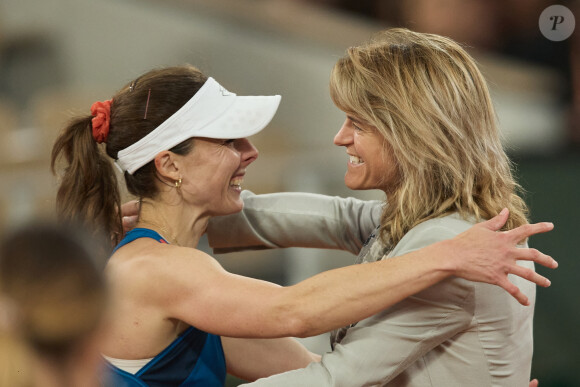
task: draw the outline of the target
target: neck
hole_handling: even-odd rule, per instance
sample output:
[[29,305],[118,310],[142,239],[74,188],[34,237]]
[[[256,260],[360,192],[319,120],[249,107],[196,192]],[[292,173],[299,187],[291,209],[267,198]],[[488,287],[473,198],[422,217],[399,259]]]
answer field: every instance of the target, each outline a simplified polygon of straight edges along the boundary
[[159,233],[172,244],[184,247],[197,247],[200,239],[206,229],[209,219],[209,215],[204,214],[201,209],[189,206],[178,204],[161,199],[143,199],[141,202],[141,208],[138,222],[136,227],[141,227],[153,229]]

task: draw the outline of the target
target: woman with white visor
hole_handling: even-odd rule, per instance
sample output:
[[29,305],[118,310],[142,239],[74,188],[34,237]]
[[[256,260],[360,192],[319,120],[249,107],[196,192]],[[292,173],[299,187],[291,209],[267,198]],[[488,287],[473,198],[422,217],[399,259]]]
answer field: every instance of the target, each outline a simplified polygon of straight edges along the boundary
[[[496,231],[505,223],[505,217],[497,217],[473,227],[456,238],[438,243],[396,259],[332,270],[287,287],[226,272],[215,259],[195,248],[210,218],[242,211],[241,184],[248,167],[259,155],[247,137],[259,132],[270,122],[278,107],[280,96],[237,96],[189,65],[150,71],[124,87],[110,101],[94,103],[91,114],[71,122],[57,140],[52,154],[52,169],[57,170],[57,161],[62,158],[65,164],[57,199],[57,210],[62,219],[79,221],[110,237],[116,246],[105,271],[110,282],[113,303],[108,336],[102,347],[114,386],[222,386],[226,372],[250,380],[305,366],[320,358],[286,336],[303,337],[315,335],[361,320],[451,275],[499,284],[525,304],[526,298],[507,279],[507,273],[514,272],[544,287],[550,282],[534,272],[517,269],[516,259],[526,259],[550,266],[555,264],[551,258],[532,249],[514,249],[518,241],[532,234],[550,230],[549,224],[538,224],[514,234],[514,238],[498,238]],[[104,143],[104,151],[123,172],[128,191],[140,199],[141,207],[138,225],[123,238],[119,191],[113,168],[96,143]]]

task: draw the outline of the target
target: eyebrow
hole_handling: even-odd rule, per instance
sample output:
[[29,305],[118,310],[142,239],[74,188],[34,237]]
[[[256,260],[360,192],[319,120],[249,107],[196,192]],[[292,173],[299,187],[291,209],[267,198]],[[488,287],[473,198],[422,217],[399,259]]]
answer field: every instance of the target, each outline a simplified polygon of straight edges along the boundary
[[363,123],[359,120],[353,117],[354,116],[347,115],[346,117],[351,121],[358,124],[362,124]]
[[362,127],[371,127],[374,125],[372,125],[366,121],[361,119],[358,119],[350,115],[346,115],[347,119],[348,119],[355,124],[356,124]]

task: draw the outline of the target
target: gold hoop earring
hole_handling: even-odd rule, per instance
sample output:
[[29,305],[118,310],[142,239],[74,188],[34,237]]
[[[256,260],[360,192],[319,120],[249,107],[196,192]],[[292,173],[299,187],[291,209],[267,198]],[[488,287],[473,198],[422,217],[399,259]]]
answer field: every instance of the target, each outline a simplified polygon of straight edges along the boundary
[[182,178],[179,178],[179,179],[175,181],[175,187],[176,189],[180,189],[180,188],[182,184]]

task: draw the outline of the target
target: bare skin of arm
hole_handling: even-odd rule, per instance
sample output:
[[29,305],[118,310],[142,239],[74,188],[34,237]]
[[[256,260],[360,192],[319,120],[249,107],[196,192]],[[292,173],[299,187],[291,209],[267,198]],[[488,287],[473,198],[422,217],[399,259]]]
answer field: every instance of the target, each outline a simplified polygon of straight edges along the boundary
[[[306,337],[319,334],[363,319],[451,275],[455,275],[471,280],[495,284],[504,288],[524,305],[528,303],[527,298],[507,278],[507,274],[515,274],[544,286],[548,285],[549,281],[531,270],[516,265],[516,259],[528,259],[554,268],[556,264],[551,258],[534,249],[515,248],[517,242],[536,232],[549,231],[553,225],[546,223],[528,225],[506,232],[496,233],[494,229],[501,227],[503,220],[498,217],[480,224],[451,240],[440,242],[398,258],[369,264],[352,266],[323,272],[292,286],[284,287],[226,272],[210,255],[194,249],[154,244],[146,249],[151,255],[172,257],[168,259],[152,261],[151,276],[145,276],[149,282],[154,278],[157,286],[143,288],[143,296],[151,303],[158,302],[167,315],[209,332],[232,337],[270,338],[287,336]],[[193,277],[191,273],[204,273]]]
[[[550,257],[534,249],[529,249],[524,256],[522,248],[520,251],[510,250],[512,251],[505,250],[501,253],[510,258],[510,262],[506,262],[501,264],[498,270],[519,275],[535,283],[540,286],[546,287],[550,285],[550,281],[545,278],[534,273],[523,271],[514,265],[515,260],[521,259],[532,260],[537,263],[550,268],[557,268],[557,263]],[[542,223],[524,225],[507,232],[498,233],[498,237],[494,240],[494,244],[503,243],[510,239],[509,235],[514,235],[520,238],[519,242],[535,234],[551,231],[553,228],[553,223],[541,222]],[[507,277],[494,274],[489,274],[486,279],[478,280],[466,273],[467,276],[462,275],[462,270],[459,268],[459,272],[453,274],[467,279],[495,284],[502,287],[516,298],[522,304],[527,305],[527,301],[518,289],[507,281]],[[138,221],[139,205],[137,201],[130,201],[122,205],[121,211],[123,218],[123,226],[125,232],[132,229]],[[478,224],[472,228],[474,229],[482,227],[487,230],[496,231],[506,222],[509,214],[506,208],[500,214],[489,220]],[[466,239],[475,235],[474,230],[469,230],[457,236],[454,240],[460,238]],[[494,252],[490,250],[486,256],[492,255]],[[470,246],[466,246],[469,252]],[[525,276],[518,273],[525,273]],[[515,271],[505,271],[513,269]]]

